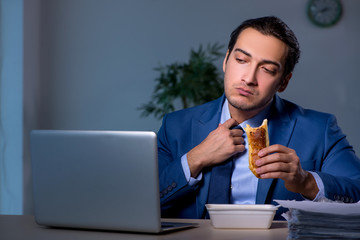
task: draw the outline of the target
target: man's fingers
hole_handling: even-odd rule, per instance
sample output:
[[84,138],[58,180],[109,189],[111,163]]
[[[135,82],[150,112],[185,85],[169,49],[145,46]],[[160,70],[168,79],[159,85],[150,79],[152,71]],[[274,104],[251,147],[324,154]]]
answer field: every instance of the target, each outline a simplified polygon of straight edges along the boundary
[[243,145],[236,145],[236,151],[237,153],[245,151],[245,146]]
[[270,154],[275,153],[288,153],[293,151],[293,150],[279,144],[276,144],[272,145],[268,146],[270,147],[263,148],[263,149],[259,151],[259,157],[263,157]]
[[244,138],[242,137],[234,137],[234,144],[237,145],[243,145],[244,143]]
[[245,135],[244,134],[244,132],[240,129],[231,129],[230,132],[231,130],[231,134],[233,137],[237,137]]
[[239,123],[234,119],[231,118],[229,119],[222,124],[222,126],[223,126],[228,129],[229,129],[234,126],[237,126]]

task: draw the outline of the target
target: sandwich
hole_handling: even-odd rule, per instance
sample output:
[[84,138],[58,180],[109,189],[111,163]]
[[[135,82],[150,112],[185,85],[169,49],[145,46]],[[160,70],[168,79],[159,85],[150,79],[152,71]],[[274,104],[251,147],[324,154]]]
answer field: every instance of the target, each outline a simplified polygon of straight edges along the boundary
[[269,146],[269,141],[267,119],[264,119],[262,125],[258,127],[254,128],[250,127],[247,123],[245,130],[248,139],[249,151],[249,168],[252,172],[257,178],[261,177],[256,173],[256,169],[257,167],[255,163],[259,158],[258,154],[260,150],[264,148]]

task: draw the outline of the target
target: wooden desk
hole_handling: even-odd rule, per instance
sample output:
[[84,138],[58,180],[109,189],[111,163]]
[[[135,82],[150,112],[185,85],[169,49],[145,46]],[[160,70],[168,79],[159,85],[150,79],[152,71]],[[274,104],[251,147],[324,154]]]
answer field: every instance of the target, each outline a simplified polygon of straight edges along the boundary
[[198,228],[187,229],[179,231],[162,234],[142,234],[104,231],[80,230],[50,228],[42,227],[36,224],[33,216],[13,215],[0,215],[0,239],[13,240],[58,240],[70,239],[79,240],[96,240],[110,240],[114,239],[119,240],[123,239],[130,240],[159,240],[163,239],[180,240],[202,239],[209,240],[221,240],[225,239],[229,240],[234,239],[271,240],[269,239],[277,240],[286,239],[288,233],[287,222],[273,222],[273,223],[270,229],[258,229],[254,230],[242,229],[216,229],[212,227],[210,220],[175,220],[171,219],[171,221],[178,221],[195,222],[200,224]]

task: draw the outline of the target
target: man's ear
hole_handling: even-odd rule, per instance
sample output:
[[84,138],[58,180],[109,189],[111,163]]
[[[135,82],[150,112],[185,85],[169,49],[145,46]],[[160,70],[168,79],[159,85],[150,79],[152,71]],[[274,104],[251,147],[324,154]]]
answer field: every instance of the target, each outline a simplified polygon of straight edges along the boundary
[[227,60],[228,60],[229,51],[228,49],[224,59],[223,64],[223,72],[225,72]]
[[287,87],[290,80],[292,76],[292,73],[289,73],[283,80],[278,90],[278,92],[283,92]]

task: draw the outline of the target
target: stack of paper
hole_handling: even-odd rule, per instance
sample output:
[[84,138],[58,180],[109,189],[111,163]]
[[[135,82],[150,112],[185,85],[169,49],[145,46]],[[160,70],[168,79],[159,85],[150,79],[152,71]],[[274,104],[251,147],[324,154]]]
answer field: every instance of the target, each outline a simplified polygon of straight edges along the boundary
[[288,239],[360,239],[360,203],[353,203],[323,202],[301,201],[292,201],[276,200],[282,207],[289,208],[289,211],[283,215],[288,222],[288,228],[289,230]]

